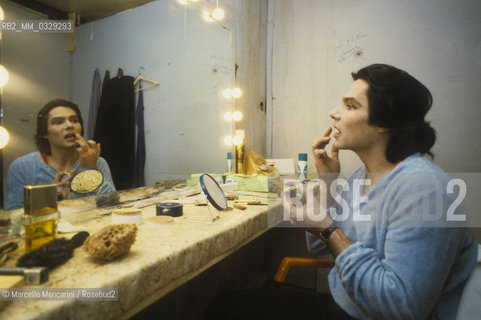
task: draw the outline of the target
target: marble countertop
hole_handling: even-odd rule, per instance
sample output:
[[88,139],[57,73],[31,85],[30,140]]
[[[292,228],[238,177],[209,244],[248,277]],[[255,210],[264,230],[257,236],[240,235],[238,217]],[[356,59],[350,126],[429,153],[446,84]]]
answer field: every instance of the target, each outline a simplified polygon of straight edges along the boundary
[[[90,319],[94,318],[111,319],[127,318],[149,305],[241,247],[267,230],[272,222],[279,219],[279,210],[268,210],[268,208],[279,208],[272,200],[268,205],[249,205],[246,210],[234,209],[220,213],[220,218],[213,222],[207,206],[196,206],[186,203],[183,208],[184,216],[175,218],[172,224],[155,226],[144,222],[147,218],[155,216],[155,205],[146,203],[142,209],[143,223],[139,225],[136,240],[128,254],[112,261],[107,262],[90,257],[81,247],[76,249],[73,257],[63,265],[51,271],[47,282],[39,286],[30,286],[37,288],[118,288],[118,301],[45,300],[37,301],[9,301],[0,311],[0,319]],[[111,219],[106,208],[103,212],[94,210],[81,214],[67,214],[65,218],[78,226],[82,226],[92,234],[110,223]],[[212,214],[218,214],[218,211],[211,207]]]

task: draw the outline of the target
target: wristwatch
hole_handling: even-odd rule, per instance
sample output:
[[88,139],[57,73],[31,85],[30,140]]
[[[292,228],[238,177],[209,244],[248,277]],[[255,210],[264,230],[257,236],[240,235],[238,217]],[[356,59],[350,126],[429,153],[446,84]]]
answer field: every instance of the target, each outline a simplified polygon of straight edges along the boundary
[[330,225],[321,232],[320,231],[319,236],[321,240],[324,244],[327,244],[330,237],[334,230],[338,229],[338,228],[333,221]]

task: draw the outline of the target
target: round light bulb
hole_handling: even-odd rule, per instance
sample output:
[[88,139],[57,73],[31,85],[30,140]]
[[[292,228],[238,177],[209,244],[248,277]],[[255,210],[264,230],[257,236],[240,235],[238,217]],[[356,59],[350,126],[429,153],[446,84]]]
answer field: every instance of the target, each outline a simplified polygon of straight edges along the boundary
[[228,135],[230,136],[225,136],[224,138],[224,142],[225,144],[230,146],[231,144],[232,146],[232,136]]
[[0,20],[4,20],[4,12],[2,7],[0,7]]
[[4,148],[8,143],[10,137],[8,132],[5,127],[4,127],[0,125],[0,149]]
[[214,21],[210,13],[205,11],[202,12],[203,19],[207,22],[212,22]]
[[232,97],[235,99],[239,98],[242,94],[242,90],[240,88],[236,87],[237,88],[233,88],[232,91]]
[[242,144],[243,140],[243,137],[238,135],[234,136],[232,139],[232,143],[237,146]]
[[227,88],[223,91],[223,94],[224,98],[229,99],[233,98],[232,97],[232,90],[233,89]]
[[212,13],[212,17],[216,20],[218,20],[218,21],[223,19],[225,15],[225,14],[224,10],[220,8],[215,8],[217,9],[214,9]]
[[4,87],[8,82],[9,78],[9,75],[7,69],[2,65],[0,65],[0,88]]
[[224,113],[224,120],[230,122],[232,121],[233,117],[233,116],[232,112],[228,112]]
[[236,112],[232,113],[232,116],[231,116],[233,120],[237,122],[242,120],[243,116],[242,112],[238,111],[234,111]]

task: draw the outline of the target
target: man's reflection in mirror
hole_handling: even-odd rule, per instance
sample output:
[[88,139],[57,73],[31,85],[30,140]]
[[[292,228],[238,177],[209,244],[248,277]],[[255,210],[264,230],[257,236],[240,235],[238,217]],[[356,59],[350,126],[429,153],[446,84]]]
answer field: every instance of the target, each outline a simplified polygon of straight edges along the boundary
[[[68,184],[72,175],[79,170],[85,168],[96,168],[102,172],[104,178],[102,184],[94,193],[107,193],[116,191],[107,162],[100,156],[101,146],[93,140],[85,140],[83,136],[84,132],[83,121],[78,105],[70,101],[57,99],[47,103],[39,112],[37,116],[37,126],[34,138],[38,150],[15,159],[9,167],[6,182],[5,210],[23,207],[24,185],[57,184],[59,190],[68,190]],[[74,198],[91,194],[78,194],[74,192],[66,192],[62,194],[67,198]]]

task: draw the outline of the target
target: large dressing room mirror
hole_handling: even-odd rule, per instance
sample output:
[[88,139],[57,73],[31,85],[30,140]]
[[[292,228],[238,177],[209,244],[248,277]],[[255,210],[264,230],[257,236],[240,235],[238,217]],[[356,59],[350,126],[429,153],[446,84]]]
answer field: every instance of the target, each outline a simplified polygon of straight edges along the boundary
[[[153,185],[159,181],[188,178],[191,173],[214,172],[225,172],[226,154],[232,148],[224,144],[224,137],[231,129],[223,118],[224,113],[234,109],[234,102],[223,97],[223,89],[234,86],[234,64],[232,35],[230,30],[218,23],[206,22],[199,11],[191,7],[184,7],[175,0],[158,0],[93,21],[81,24],[76,28],[74,40],[68,40],[68,33],[3,32],[1,43],[1,63],[9,70],[10,78],[2,93],[2,104],[4,112],[4,124],[11,134],[10,142],[3,151],[4,163],[4,180],[10,163],[16,158],[36,150],[33,138],[36,126],[36,114],[45,103],[56,98],[72,100],[80,106],[86,130],[94,71],[97,67],[103,80],[106,70],[114,78],[121,67],[124,74],[136,77],[140,74],[160,84],[143,90],[146,150],[145,185]],[[35,13],[3,0],[5,20],[27,20],[44,18]],[[68,41],[74,41],[75,49],[71,51],[67,50]]]

